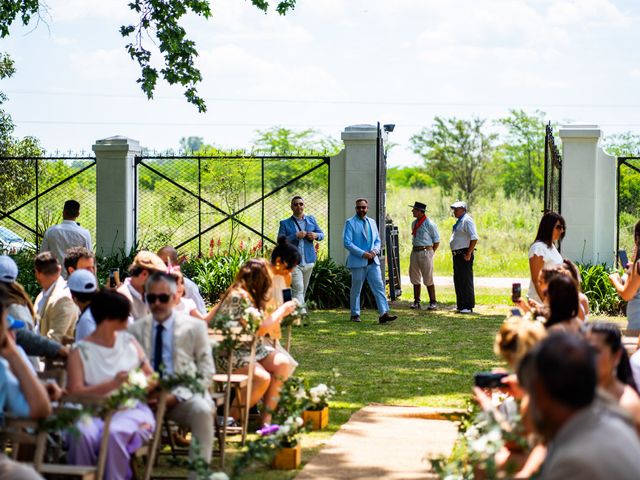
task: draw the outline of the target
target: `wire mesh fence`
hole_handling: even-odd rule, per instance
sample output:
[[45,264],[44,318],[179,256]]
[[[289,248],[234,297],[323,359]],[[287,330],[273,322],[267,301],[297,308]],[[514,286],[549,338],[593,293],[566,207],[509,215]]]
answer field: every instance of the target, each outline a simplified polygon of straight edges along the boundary
[[617,228],[618,226],[617,239],[618,249],[626,249],[630,255],[634,247],[634,226],[640,219],[640,157],[620,157],[618,160],[618,185]]
[[[136,162],[138,188],[136,198],[137,238],[139,246],[154,250],[163,245],[174,245],[181,253],[206,255],[212,250],[218,253],[238,248],[270,249],[276,240],[279,221],[291,216],[290,201],[292,196],[299,195],[305,199],[305,212],[314,216],[327,234],[329,213],[329,157],[263,156],[159,156],[155,157],[137,157]],[[320,242],[320,251],[328,251],[327,242]]]
[[87,156],[49,156],[45,157],[0,157],[0,250],[11,253],[24,248],[39,248],[43,232],[49,227],[61,221],[63,205],[66,200],[73,199],[81,204],[80,223],[91,232],[95,241],[96,211],[96,179],[95,158]]

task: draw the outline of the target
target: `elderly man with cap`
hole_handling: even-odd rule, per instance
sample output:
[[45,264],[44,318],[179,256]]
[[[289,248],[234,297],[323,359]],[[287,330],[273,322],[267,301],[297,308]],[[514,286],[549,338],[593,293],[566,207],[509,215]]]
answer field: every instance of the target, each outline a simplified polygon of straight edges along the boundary
[[96,278],[91,271],[84,269],[79,269],[71,273],[67,283],[73,300],[80,310],[81,314],[76,325],[75,338],[76,342],[82,340],[93,332],[96,328],[96,323],[89,307],[98,288],[98,284]]
[[450,247],[452,251],[453,259],[453,277],[456,296],[457,313],[471,313],[475,305],[475,300],[473,278],[473,269],[474,251],[478,238],[475,224],[471,216],[467,214],[467,206],[465,202],[457,201],[450,206],[457,221],[454,224],[450,241]]
[[409,272],[410,280],[413,286],[414,294],[414,301],[410,308],[415,309],[420,309],[421,284],[423,281],[428,291],[429,299],[428,311],[437,309],[435,289],[433,278],[433,257],[440,243],[440,239],[437,227],[434,222],[427,217],[426,212],[426,204],[416,201],[412,207],[412,214],[415,219],[412,223],[412,251],[410,257],[410,265]]
[[125,279],[121,286],[116,290],[121,294],[128,298],[131,303],[131,314],[130,323],[148,315],[151,313],[149,307],[144,298],[145,290],[145,284],[150,275],[156,272],[166,272],[167,267],[161,259],[154,253],[147,251],[139,251],[129,268],[129,277]]

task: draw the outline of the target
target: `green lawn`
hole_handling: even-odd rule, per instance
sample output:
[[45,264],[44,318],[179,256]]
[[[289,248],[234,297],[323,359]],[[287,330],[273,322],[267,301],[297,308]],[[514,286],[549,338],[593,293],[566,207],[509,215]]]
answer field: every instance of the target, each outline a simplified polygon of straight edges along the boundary
[[[303,438],[303,463],[309,461],[327,439],[357,410],[371,403],[441,407],[462,407],[469,396],[472,376],[475,371],[488,369],[499,364],[492,351],[493,337],[508,310],[505,296],[496,296],[489,288],[477,291],[478,312],[467,317],[452,313],[454,295],[450,288],[439,290],[439,301],[443,302],[441,311],[433,312],[410,310],[404,301],[391,306],[400,318],[392,324],[378,325],[376,311],[363,311],[361,324],[350,323],[348,310],[314,311],[311,315],[311,326],[294,329],[292,353],[300,364],[296,374],[308,379],[314,384],[329,381],[331,369],[336,368],[340,373],[338,388],[339,392],[331,403],[330,424],[326,431],[306,434]],[[296,472],[279,472],[259,467],[245,474],[244,478],[286,479],[295,477]],[[496,305],[503,303],[500,307],[486,307],[480,305]],[[173,474],[179,470],[170,468]]]

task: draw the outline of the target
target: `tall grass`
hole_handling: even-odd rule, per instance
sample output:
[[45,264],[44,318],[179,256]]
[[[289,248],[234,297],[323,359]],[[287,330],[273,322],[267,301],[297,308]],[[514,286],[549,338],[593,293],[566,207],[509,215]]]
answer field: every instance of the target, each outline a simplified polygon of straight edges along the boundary
[[[506,198],[500,190],[492,197],[479,199],[476,204],[469,207],[469,213],[475,221],[480,239],[477,246],[473,272],[478,276],[517,277],[529,277],[528,254],[529,245],[533,242],[541,215],[542,205],[539,200]],[[452,261],[449,249],[449,241],[454,220],[449,205],[459,199],[442,193],[439,187],[416,189],[389,185],[387,192],[387,211],[400,231],[400,246],[401,268],[403,274],[408,274],[409,260],[411,249],[411,223],[413,219],[410,206],[416,201],[427,203],[427,214],[437,224],[441,239],[441,245],[435,256],[435,275],[452,275]]]

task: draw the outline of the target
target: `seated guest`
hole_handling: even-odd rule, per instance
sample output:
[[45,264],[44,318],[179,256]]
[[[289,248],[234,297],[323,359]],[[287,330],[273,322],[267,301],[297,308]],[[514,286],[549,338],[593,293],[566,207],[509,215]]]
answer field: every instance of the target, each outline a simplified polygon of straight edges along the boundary
[[88,270],[78,269],[70,274],[67,283],[74,302],[78,307],[81,313],[76,326],[75,337],[76,342],[82,340],[93,332],[96,328],[96,323],[92,315],[90,307],[93,298],[98,288],[97,281],[93,273]]
[[196,318],[203,319],[207,318],[197,309],[195,302],[191,299],[185,297],[185,279],[179,268],[180,267],[170,266],[167,269],[168,274],[172,276],[176,282],[177,291],[176,302],[174,305],[174,309],[179,313],[188,315]]
[[595,350],[598,370],[598,386],[603,391],[632,416],[640,434],[640,400],[627,354],[623,344],[620,329],[614,324],[601,322],[586,323],[586,338]]
[[[70,355],[68,363],[68,377],[67,388],[70,394],[89,394],[106,396],[115,391],[128,380],[129,373],[139,368],[149,377],[153,372],[143,350],[134,337],[126,331],[130,305],[126,298],[120,294],[105,288],[96,293],[91,306],[93,316],[97,325],[95,331],[78,343]],[[146,404],[138,403],[136,407],[118,411],[113,415],[109,429],[109,440],[107,452],[106,471],[106,479],[129,479],[132,474],[130,467],[131,454],[150,438],[155,427],[155,417]],[[76,465],[95,465],[102,435],[103,423],[100,418],[93,418],[90,423],[80,422],[76,425],[80,435],[70,435],[69,462]]]
[[522,358],[540,341],[546,337],[547,333],[543,324],[537,321],[517,316],[513,316],[502,324],[494,342],[494,353],[506,361],[510,369],[515,372]]
[[168,274],[156,272],[148,278],[145,288],[147,301],[152,313],[138,320],[129,327],[129,332],[138,339],[151,362],[155,371],[166,375],[199,372],[202,376],[202,386],[206,395],[196,394],[183,387],[176,388],[167,398],[167,417],[182,426],[190,429],[193,435],[198,441],[200,451],[199,456],[209,463],[211,458],[213,437],[213,405],[208,391],[214,371],[211,347],[205,322],[187,315],[177,313],[173,306],[177,298],[177,286],[174,278]]
[[29,330],[34,330],[35,324],[35,312],[33,304],[29,296],[22,286],[17,281],[19,271],[16,263],[11,257],[4,255],[0,255],[0,282],[4,284],[7,288],[7,294],[8,314],[14,318],[23,322]]
[[530,415],[538,432],[547,442],[548,450],[539,478],[548,480],[587,479],[594,480],[627,479],[637,478],[640,467],[640,441],[633,428],[625,419],[594,400],[596,396],[597,372],[595,355],[591,347],[579,336],[556,332],[543,340],[522,360],[518,373],[520,383],[528,393]]
[[[296,305],[293,301],[287,301],[271,313],[265,313],[265,307],[269,297],[272,284],[265,260],[252,259],[241,267],[234,282],[223,296],[216,313],[216,318],[227,315],[241,324],[246,325],[245,312],[246,307],[253,307],[263,312],[264,316],[257,332],[259,336],[273,330],[283,318],[292,313]],[[271,420],[271,412],[276,408],[282,383],[288,378],[290,369],[289,359],[285,355],[259,342],[256,349],[256,365],[253,375],[253,381],[249,408],[255,405],[263,397],[265,409],[262,415],[263,423],[268,424]],[[250,361],[251,344],[243,344],[234,352],[232,370],[233,374],[247,374]],[[217,365],[222,372],[228,372],[228,358],[224,352],[216,356]],[[235,419],[239,417],[238,407],[233,406],[231,414]],[[241,392],[244,401],[246,394],[246,389]]]
[[52,252],[42,252],[35,257],[35,278],[43,289],[36,298],[35,305],[39,322],[39,330],[41,335],[46,336],[60,342],[73,340],[76,323],[79,315],[79,310],[73,301],[65,280],[61,277],[61,268]]
[[581,284],[581,280],[579,271],[577,267],[572,261],[568,259],[564,259],[562,265],[571,276],[571,277],[575,282],[578,290],[579,302],[579,309],[578,316],[582,321],[587,322],[590,311],[588,298],[582,291]]
[[133,262],[129,268],[129,272],[130,276],[126,278],[117,291],[129,299],[131,303],[131,315],[130,322],[132,322],[150,314],[149,307],[145,301],[144,297],[145,291],[145,283],[151,274],[155,272],[166,272],[166,267],[160,258],[152,252],[146,251],[140,251],[134,258]]
[[583,323],[578,317],[579,307],[579,302],[578,291],[574,280],[568,276],[560,275],[555,275],[549,282],[547,286],[547,301],[549,309],[548,316],[545,326],[549,332],[556,331],[562,331],[577,334],[579,333]]
[[80,269],[87,270],[95,275],[96,271],[95,254],[87,248],[79,246],[81,247],[73,247],[68,249],[65,253],[63,265],[66,273],[67,278],[75,271]]
[[[184,277],[184,287],[185,291],[184,298],[192,300],[195,304],[197,309],[203,316],[207,314],[206,306],[200,293],[198,285],[187,277]],[[180,266],[177,250],[170,246],[164,246],[158,250],[157,254],[167,266]]]
[[[50,415],[52,410],[45,388],[39,381],[27,362],[19,352],[12,336],[7,333],[7,314],[8,310],[6,290],[2,289],[0,296],[0,416],[6,413],[16,416],[34,419],[43,419]],[[33,480],[42,479],[31,467],[18,464],[4,455],[0,454],[0,480],[12,480],[16,479]]]

